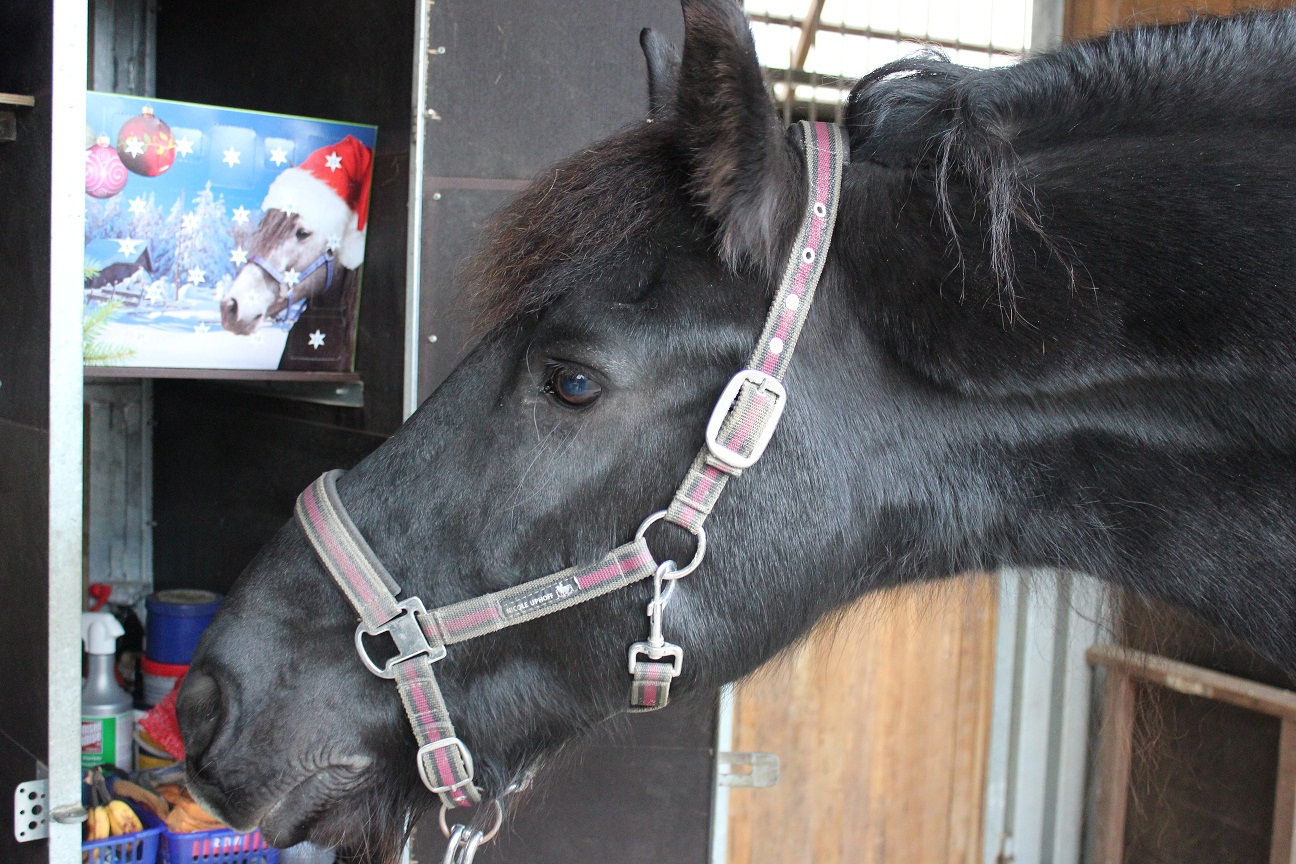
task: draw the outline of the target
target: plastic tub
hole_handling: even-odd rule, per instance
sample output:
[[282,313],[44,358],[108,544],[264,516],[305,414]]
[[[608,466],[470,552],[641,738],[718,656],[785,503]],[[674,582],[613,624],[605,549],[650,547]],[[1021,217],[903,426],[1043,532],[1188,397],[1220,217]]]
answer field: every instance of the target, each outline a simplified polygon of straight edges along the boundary
[[143,683],[143,700],[145,705],[152,707],[163,700],[171,691],[177,682],[188,670],[188,664],[169,664],[156,661],[144,656],[141,661],[141,667]]
[[162,664],[189,665],[200,637],[219,607],[223,597],[215,592],[193,589],[173,589],[156,593],[148,597],[146,603],[148,614],[146,646],[146,658]]
[[176,833],[163,829],[160,860],[166,864],[277,864],[280,852],[269,846],[258,830],[248,834],[239,834],[228,828],[194,832]]
[[86,864],[154,864],[158,860],[159,840],[165,829],[165,824],[151,812],[130,802],[126,802],[140,819],[144,827],[143,831],[120,835],[96,841],[82,842],[82,861]]

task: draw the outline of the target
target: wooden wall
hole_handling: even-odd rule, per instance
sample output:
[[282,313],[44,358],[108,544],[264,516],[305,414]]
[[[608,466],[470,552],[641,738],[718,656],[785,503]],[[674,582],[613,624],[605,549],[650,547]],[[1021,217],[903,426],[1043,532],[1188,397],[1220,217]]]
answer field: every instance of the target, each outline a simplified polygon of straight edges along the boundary
[[1113,29],[1153,23],[1170,23],[1184,20],[1194,14],[1225,15],[1249,9],[1277,8],[1292,5],[1290,0],[1174,0],[1069,0],[1066,5],[1064,24],[1064,37],[1067,41],[1098,35]]
[[825,864],[971,864],[980,860],[986,762],[992,701],[996,623],[996,595],[993,579],[981,575],[934,585],[911,586],[870,597],[839,621],[820,628],[807,643],[766,667],[739,687],[736,700],[734,750],[776,752],[781,758],[782,777],[774,789],[735,789],[730,795],[729,864],[783,864],[792,860]]

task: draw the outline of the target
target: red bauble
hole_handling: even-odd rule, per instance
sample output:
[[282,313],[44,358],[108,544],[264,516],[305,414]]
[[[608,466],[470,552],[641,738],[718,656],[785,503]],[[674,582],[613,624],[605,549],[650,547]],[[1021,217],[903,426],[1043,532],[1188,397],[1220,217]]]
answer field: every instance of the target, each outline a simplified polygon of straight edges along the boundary
[[106,199],[119,194],[127,182],[128,174],[116,150],[110,146],[108,136],[99,136],[94,144],[86,151],[85,172],[85,187],[87,194],[97,198]]
[[146,106],[140,115],[125,122],[118,133],[117,150],[123,164],[132,172],[147,177],[155,177],[169,169],[176,159],[175,142],[169,126],[154,115],[152,109]]

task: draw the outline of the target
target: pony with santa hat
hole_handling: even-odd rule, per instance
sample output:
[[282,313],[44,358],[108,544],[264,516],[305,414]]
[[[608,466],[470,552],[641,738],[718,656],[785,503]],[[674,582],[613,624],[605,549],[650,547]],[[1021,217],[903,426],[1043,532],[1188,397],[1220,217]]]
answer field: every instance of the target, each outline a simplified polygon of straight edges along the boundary
[[222,327],[234,333],[247,336],[267,322],[289,323],[290,329],[279,369],[348,371],[352,360],[359,289],[358,269],[363,261],[373,153],[350,134],[338,143],[317,149],[299,165],[286,169],[272,182],[261,207],[264,213],[250,242],[250,253],[221,302]]

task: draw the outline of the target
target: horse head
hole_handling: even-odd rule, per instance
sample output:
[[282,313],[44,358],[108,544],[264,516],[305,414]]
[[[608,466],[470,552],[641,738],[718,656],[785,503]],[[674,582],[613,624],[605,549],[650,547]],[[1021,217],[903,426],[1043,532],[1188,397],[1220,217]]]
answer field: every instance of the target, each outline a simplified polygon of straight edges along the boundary
[[[925,57],[881,70],[854,91],[846,114],[850,151],[831,254],[787,377],[787,411],[762,461],[735,477],[707,522],[708,552],[697,571],[677,582],[662,631],[686,656],[673,693],[705,695],[752,670],[844,604],[880,586],[1003,565],[1077,568],[1191,605],[1292,662],[1296,595],[1264,575],[1296,568],[1293,368],[1291,314],[1296,137],[1278,123],[1296,101],[1291,75],[1296,29],[1286,16],[1083,45],[986,73]],[[746,22],[732,0],[686,0],[683,56],[647,33],[651,108],[645,121],[546,172],[494,221],[472,273],[482,336],[472,353],[396,434],[337,482],[337,496],[405,595],[440,608],[599,558],[667,504],[692,463],[719,395],[755,345],[808,202],[800,136],[777,123]],[[355,654],[356,613],[322,566],[301,526],[288,523],[247,568],[201,643],[178,704],[194,793],[237,829],[258,825],[275,845],[310,838],[391,860],[409,818],[435,803],[415,771],[416,745],[395,686],[368,673]],[[643,581],[548,616],[452,646],[434,668],[453,726],[476,760],[474,781],[487,798],[502,795],[565,742],[627,710],[626,646],[643,638],[652,585]],[[276,308],[265,274],[246,267],[228,318],[249,321]],[[655,560],[689,561],[697,552],[690,533],[658,524],[645,535]],[[1168,134],[1192,142],[1192,165],[1169,158]],[[1243,240],[1233,217],[1275,236],[1262,245]],[[319,239],[281,228],[288,241],[319,251]]]
[[221,302],[221,324],[226,330],[246,336],[267,321],[289,312],[341,281],[345,270],[356,270],[363,260],[372,160],[371,150],[351,135],[340,141],[312,152],[300,165],[287,168],[272,181],[262,205],[264,214],[251,240],[247,258]]
[[283,314],[290,308],[326,290],[339,281],[343,267],[335,263],[336,243],[321,231],[313,231],[303,225],[299,215],[271,208],[263,216],[250,243],[249,260],[240,269],[221,301],[221,319],[224,329],[242,335],[250,334],[263,324]]

